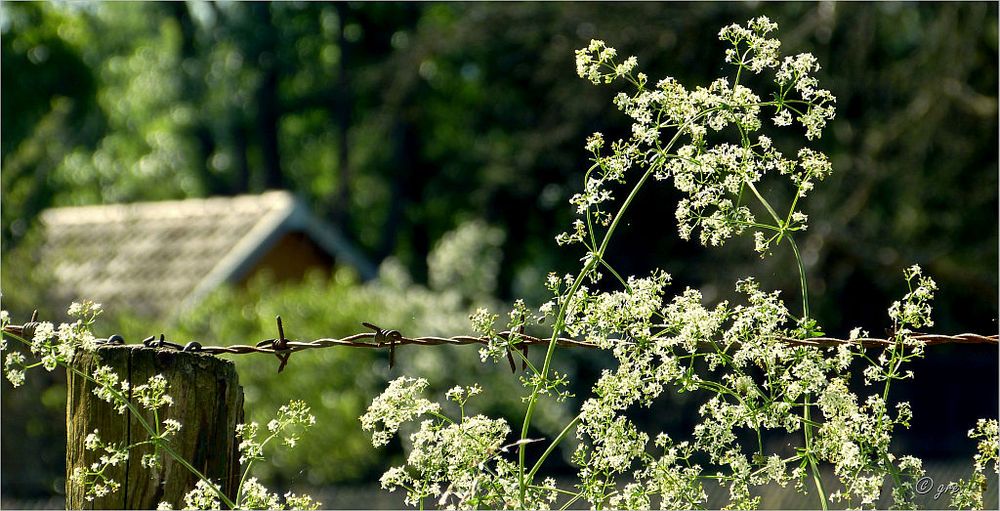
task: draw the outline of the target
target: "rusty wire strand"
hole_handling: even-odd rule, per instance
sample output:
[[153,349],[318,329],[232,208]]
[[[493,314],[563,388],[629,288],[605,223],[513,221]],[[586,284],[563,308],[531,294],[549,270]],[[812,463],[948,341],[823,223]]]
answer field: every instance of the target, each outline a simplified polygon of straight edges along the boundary
[[[282,320],[277,316],[278,338],[265,339],[253,345],[205,346],[194,340],[183,345],[165,340],[164,334],[148,337],[140,343],[128,345],[120,335],[98,340],[100,346],[139,346],[170,349],[177,351],[203,353],[212,355],[262,353],[275,355],[280,360],[279,373],[286,365],[291,353],[312,349],[336,347],[372,348],[390,348],[390,367],[394,363],[396,347],[406,345],[428,346],[451,345],[490,344],[490,337],[464,335],[449,337],[428,336],[418,337],[406,337],[396,330],[387,330],[367,322],[361,324],[373,330],[339,338],[322,338],[311,341],[300,341],[285,338]],[[843,339],[828,337],[804,339],[781,337],[781,341],[797,346],[828,346],[849,345],[867,348],[889,347],[895,344],[895,339],[871,338]],[[967,333],[952,335],[914,333],[906,338],[929,345],[948,344],[998,344],[998,335],[984,335]],[[497,336],[508,341],[526,355],[528,346],[535,345],[548,345],[552,339],[536,337],[526,334],[521,330],[514,332],[508,331],[498,332]],[[22,325],[8,325],[3,328],[4,332],[28,339],[33,336],[37,321],[31,321]],[[556,339],[557,346],[597,349],[597,344],[561,337]],[[650,342],[677,342],[670,337],[653,337]],[[507,356],[513,370],[513,356]],[[632,342],[621,340],[612,340],[612,342]]]

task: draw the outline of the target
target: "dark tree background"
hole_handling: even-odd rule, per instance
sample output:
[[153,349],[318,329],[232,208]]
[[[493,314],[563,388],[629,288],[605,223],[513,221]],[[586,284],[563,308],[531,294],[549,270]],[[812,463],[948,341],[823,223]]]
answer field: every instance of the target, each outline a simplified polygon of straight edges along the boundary
[[[832,157],[835,173],[809,197],[810,227],[801,242],[810,277],[814,313],[829,334],[843,335],[855,325],[883,333],[889,303],[903,294],[902,268],[919,262],[941,287],[935,310],[936,332],[998,331],[997,5],[993,3],[668,3],[187,3],[6,3],[0,6],[2,38],[2,238],[4,307],[20,318],[41,300],[42,275],[31,275],[38,214],[47,207],[247,193],[285,187],[308,199],[318,214],[341,227],[375,263],[391,256],[401,259],[417,282],[427,281],[426,256],[438,238],[466,219],[483,218],[507,231],[497,299],[544,300],[539,280],[549,271],[571,271],[580,254],[558,249],[552,239],[573,219],[566,200],[579,189],[587,158],[582,146],[588,133],[626,134],[629,124],[611,104],[612,91],[575,78],[572,51],[597,37],[638,60],[653,79],[669,75],[685,83],[706,83],[723,70],[719,27],[764,13],[779,23],[784,53],[812,51],[824,66],[818,78],[838,97],[838,115],[818,145]],[[760,261],[745,242],[711,250],[677,239],[673,213],[677,197],[663,186],[640,198],[610,257],[623,273],[638,274],[663,266],[680,286],[697,286],[711,301],[728,298],[735,279],[749,274],[793,297],[798,284],[790,253]],[[905,389],[917,416],[910,443],[925,455],[943,457],[968,445],[920,439],[961,437],[977,416],[996,415],[997,350],[956,346],[931,349],[915,371],[928,376]],[[16,451],[8,435],[31,428],[33,437],[58,436],[58,425],[13,426],[4,420],[4,473]],[[37,485],[17,486],[19,492],[46,492]],[[16,399],[4,386],[4,410]]]

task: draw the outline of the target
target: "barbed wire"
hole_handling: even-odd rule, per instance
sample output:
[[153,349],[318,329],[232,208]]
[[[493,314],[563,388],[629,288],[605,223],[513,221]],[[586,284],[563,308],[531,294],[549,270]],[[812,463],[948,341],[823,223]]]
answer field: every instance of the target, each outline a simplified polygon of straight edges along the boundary
[[[286,338],[281,317],[277,315],[276,322],[279,337],[263,340],[252,345],[206,346],[195,340],[183,344],[167,341],[164,334],[148,337],[140,343],[127,344],[120,334],[97,340],[99,346],[138,346],[214,355],[262,353],[276,356],[280,362],[278,373],[284,369],[292,353],[312,349],[339,347],[382,349],[388,347],[390,369],[394,364],[396,347],[408,345],[427,346],[452,345],[490,345],[490,337],[464,335],[445,337],[434,336],[406,337],[396,330],[386,329],[365,321],[361,325],[372,330],[351,335],[341,338],[322,338],[311,341],[302,341]],[[803,339],[781,336],[779,340],[794,346],[808,346],[825,347],[842,345],[859,346],[866,348],[890,347],[896,343],[895,339],[865,337],[852,339],[843,339],[831,337],[818,337]],[[984,335],[968,333],[949,335],[916,333],[906,336],[911,341],[918,341],[926,345],[953,344],[987,344],[998,345],[998,335]],[[497,337],[509,342],[506,352],[512,371],[517,371],[511,348],[520,350],[526,360],[531,345],[548,345],[553,339],[537,337],[523,333],[523,327],[517,331],[506,330],[496,333]],[[20,325],[6,325],[2,331],[31,340],[38,325],[37,314],[32,314],[31,321]],[[558,337],[554,340],[558,346],[578,348],[600,349],[595,343],[569,338]],[[652,337],[648,342],[677,342],[671,337]],[[612,339],[612,344],[632,341]],[[522,362],[522,371],[527,363]]]

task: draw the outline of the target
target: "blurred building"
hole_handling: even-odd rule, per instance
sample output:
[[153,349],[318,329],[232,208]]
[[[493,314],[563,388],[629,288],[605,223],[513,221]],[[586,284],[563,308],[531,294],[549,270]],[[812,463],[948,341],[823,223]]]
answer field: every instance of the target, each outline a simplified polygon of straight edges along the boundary
[[335,265],[347,265],[354,268],[364,280],[375,275],[374,266],[334,227],[325,223],[311,213],[302,201],[286,191],[273,191],[258,195],[49,209],[42,214],[45,235],[40,263],[51,278],[51,298],[60,303],[87,298],[115,308],[126,308],[143,317],[164,318],[196,304],[208,293],[222,284],[241,284],[262,272],[269,272],[279,281],[301,279],[311,268],[329,270]]

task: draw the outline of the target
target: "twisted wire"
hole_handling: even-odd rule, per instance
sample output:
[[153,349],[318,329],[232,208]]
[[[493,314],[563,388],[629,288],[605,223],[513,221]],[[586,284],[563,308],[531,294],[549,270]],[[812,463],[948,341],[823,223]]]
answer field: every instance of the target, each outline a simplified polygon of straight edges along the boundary
[[[462,335],[449,337],[430,336],[414,337],[404,336],[397,331],[383,329],[371,323],[362,323],[374,331],[358,333],[341,338],[322,338],[311,341],[302,341],[285,338],[280,317],[277,317],[279,337],[263,340],[253,345],[205,346],[195,340],[184,345],[165,340],[163,333],[157,338],[152,336],[139,343],[127,345],[121,336],[116,335],[98,341],[99,345],[139,346],[172,349],[177,351],[198,352],[212,355],[261,353],[279,355],[286,361],[289,354],[310,349],[338,347],[369,348],[377,349],[388,348],[392,351],[398,346],[411,345],[422,346],[490,344],[490,337]],[[855,339],[844,339],[829,337],[802,339],[781,336],[780,340],[791,345],[808,346],[830,346],[847,345],[871,348],[892,346],[897,342],[893,339],[864,337]],[[918,341],[928,345],[951,344],[998,344],[998,334],[986,335],[967,333],[952,335],[915,333],[906,337],[911,341]],[[497,336],[508,341],[514,336],[514,343],[518,348],[535,345],[548,345],[552,339],[537,337],[520,332],[502,331]],[[32,338],[37,322],[29,322],[22,325],[6,325],[3,331],[24,338]],[[557,345],[564,347],[598,349],[596,344],[575,339],[560,337],[555,339]],[[649,342],[678,342],[671,337],[653,337]],[[611,339],[612,344],[631,341]]]
[[[341,338],[322,338],[311,341],[285,340],[286,349],[276,349],[272,346],[278,339],[266,339],[255,345],[208,346],[196,350],[204,353],[218,354],[274,353],[280,351],[296,352],[310,349],[335,347],[382,348],[404,345],[430,346],[447,345],[468,345],[472,344],[487,345],[491,340],[486,337],[463,336],[443,337],[430,336],[420,337],[409,337],[401,336],[392,341],[380,339],[378,333],[364,332]],[[872,338],[861,338],[853,340],[826,337],[807,339],[797,339],[782,336],[781,340],[792,345],[821,346],[835,346],[843,344],[870,347],[892,346],[896,341],[890,339]],[[967,333],[955,335],[923,334],[910,336],[909,339],[931,345],[955,343],[960,344],[998,344],[998,335],[987,336]],[[597,344],[568,338],[556,338],[558,346],[597,349]],[[525,334],[518,334],[518,345],[547,345],[552,339],[535,337]],[[510,339],[511,331],[498,332],[498,338]],[[650,342],[672,342],[672,338],[651,338]],[[612,342],[630,342],[612,339]]]

